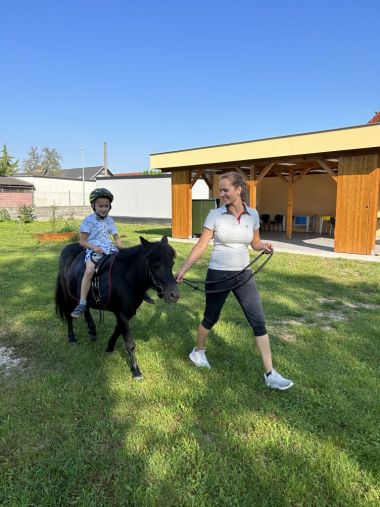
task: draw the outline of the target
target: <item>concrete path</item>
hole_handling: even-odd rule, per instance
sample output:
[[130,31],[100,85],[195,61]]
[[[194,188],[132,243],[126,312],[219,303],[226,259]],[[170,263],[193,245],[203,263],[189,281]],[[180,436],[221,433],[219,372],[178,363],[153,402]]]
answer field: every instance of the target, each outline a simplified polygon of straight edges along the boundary
[[[279,232],[261,232],[261,238],[265,241],[271,242],[275,251],[288,253],[310,255],[334,258],[341,258],[371,262],[380,262],[380,237],[376,242],[375,255],[363,255],[343,253],[334,253],[334,240],[330,236],[300,233],[294,233],[291,240],[286,238],[285,233]],[[197,238],[186,239],[168,238],[172,242],[196,243]]]

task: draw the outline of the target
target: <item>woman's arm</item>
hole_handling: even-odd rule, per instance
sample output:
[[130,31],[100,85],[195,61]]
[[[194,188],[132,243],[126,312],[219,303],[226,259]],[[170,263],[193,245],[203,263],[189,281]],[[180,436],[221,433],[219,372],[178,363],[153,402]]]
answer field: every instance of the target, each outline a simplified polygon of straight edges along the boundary
[[257,231],[254,231],[254,236],[252,241],[251,244],[252,249],[256,251],[263,251],[266,253],[270,253],[274,250],[271,243],[263,242],[260,238],[259,230],[255,230]]
[[177,283],[181,283],[186,273],[191,267],[202,255],[206,249],[210,241],[213,237],[213,231],[204,227],[202,233],[198,241],[193,248],[182,266],[179,271],[175,276]]

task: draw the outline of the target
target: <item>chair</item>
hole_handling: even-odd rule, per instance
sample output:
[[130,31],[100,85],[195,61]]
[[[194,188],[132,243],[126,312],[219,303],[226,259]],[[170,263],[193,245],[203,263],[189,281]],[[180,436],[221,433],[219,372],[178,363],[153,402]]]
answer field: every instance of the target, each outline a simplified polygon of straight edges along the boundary
[[335,217],[330,217],[330,236],[334,235],[335,231]]
[[278,231],[280,226],[281,226],[281,231],[283,231],[283,215],[279,214],[276,214],[274,218],[274,220],[270,221],[269,226],[269,230],[272,224],[273,228],[273,232],[276,225],[276,231]]
[[266,227],[269,229],[270,219],[270,215],[268,214],[264,214],[260,215],[260,226],[263,231],[264,231]]

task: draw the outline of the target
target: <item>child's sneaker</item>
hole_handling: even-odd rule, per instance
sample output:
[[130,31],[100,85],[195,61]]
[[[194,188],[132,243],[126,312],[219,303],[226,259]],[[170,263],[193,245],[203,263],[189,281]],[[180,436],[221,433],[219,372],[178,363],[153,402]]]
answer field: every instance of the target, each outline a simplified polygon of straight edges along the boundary
[[281,376],[274,368],[269,376],[268,377],[265,373],[264,375],[265,383],[267,387],[269,387],[273,389],[284,390],[291,388],[294,384],[292,381]]
[[205,354],[205,350],[203,350],[197,351],[195,347],[192,352],[189,355],[190,360],[198,367],[211,369],[211,367],[209,363]]
[[71,314],[72,317],[77,318],[81,317],[84,313],[86,310],[86,305],[82,304],[79,304],[74,310]]

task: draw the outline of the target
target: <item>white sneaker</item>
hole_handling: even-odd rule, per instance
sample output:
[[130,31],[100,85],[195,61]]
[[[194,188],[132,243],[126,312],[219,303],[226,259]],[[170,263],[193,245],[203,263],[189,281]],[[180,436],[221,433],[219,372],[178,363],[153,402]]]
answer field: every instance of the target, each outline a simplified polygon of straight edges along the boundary
[[195,347],[189,355],[190,360],[198,367],[211,369],[211,367],[209,363],[205,354],[205,350],[203,350],[197,351]]
[[284,390],[291,388],[294,384],[292,381],[281,376],[274,368],[269,376],[268,377],[265,373],[264,375],[265,383],[267,387],[269,387],[273,389]]

